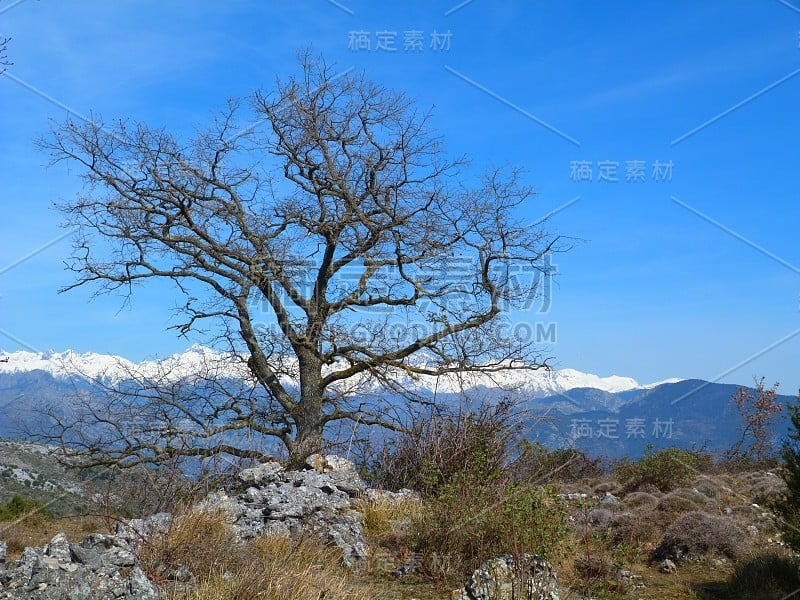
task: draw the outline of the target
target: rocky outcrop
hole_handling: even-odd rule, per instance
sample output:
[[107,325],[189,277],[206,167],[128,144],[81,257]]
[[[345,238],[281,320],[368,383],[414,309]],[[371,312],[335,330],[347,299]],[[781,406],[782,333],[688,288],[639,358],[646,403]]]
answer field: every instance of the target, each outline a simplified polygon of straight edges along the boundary
[[559,590],[555,571],[550,563],[535,555],[523,554],[518,562],[512,554],[487,560],[475,571],[462,589],[453,593],[452,600],[559,600]]
[[26,548],[19,560],[4,562],[0,558],[0,600],[59,600],[70,598],[92,600],[157,600],[159,596],[157,588],[144,574],[130,544],[124,539],[113,535],[93,534],[87,537],[79,544],[71,543],[63,533],[55,536],[49,544],[41,548]]
[[337,456],[323,456],[316,454],[307,459],[308,469],[299,471],[285,471],[278,462],[268,462],[242,471],[236,476],[245,489],[235,494],[218,492],[209,495],[197,508],[209,510],[222,510],[228,514],[231,525],[241,539],[250,539],[263,534],[314,535],[326,543],[341,548],[345,566],[354,566],[369,555],[362,524],[362,515],[354,507],[352,500],[366,491],[366,486],[356,471],[352,462]]

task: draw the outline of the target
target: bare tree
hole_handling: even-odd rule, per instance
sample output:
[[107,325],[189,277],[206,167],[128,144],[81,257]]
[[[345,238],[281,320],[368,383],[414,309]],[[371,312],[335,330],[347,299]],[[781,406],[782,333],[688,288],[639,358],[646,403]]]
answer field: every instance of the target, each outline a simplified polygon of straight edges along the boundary
[[754,388],[739,387],[731,399],[742,421],[740,428],[740,437],[726,452],[727,461],[754,461],[759,463],[775,457],[776,452],[773,440],[774,423],[784,408],[778,399],[777,390],[779,386],[777,382],[768,389],[765,384],[765,377],[754,378]]
[[[546,255],[560,246],[559,237],[515,220],[514,211],[533,196],[516,170],[492,170],[468,186],[465,160],[448,160],[428,120],[406,97],[351,73],[336,75],[323,61],[307,55],[301,58],[302,75],[278,81],[274,93],[258,92],[246,102],[231,101],[210,128],[183,142],[164,130],[142,125],[64,122],[42,143],[56,162],[65,160],[80,167],[88,191],[60,207],[77,233],[71,267],[78,279],[68,288],[97,283],[98,293],[119,290],[131,295],[135,284],[152,279],[172,280],[183,298],[177,332],[199,332],[245,359],[254,386],[245,399],[221,398],[210,414],[196,409],[196,401],[180,401],[189,418],[212,419],[215,428],[280,438],[293,465],[321,448],[325,426],[341,420],[396,428],[380,388],[403,392],[402,378],[470,372],[489,373],[509,369],[547,366],[530,341],[515,339],[502,326],[507,312],[520,307],[531,295],[514,273],[546,271]],[[230,452],[232,447],[223,444],[206,452]],[[241,125],[242,112],[251,125]]]

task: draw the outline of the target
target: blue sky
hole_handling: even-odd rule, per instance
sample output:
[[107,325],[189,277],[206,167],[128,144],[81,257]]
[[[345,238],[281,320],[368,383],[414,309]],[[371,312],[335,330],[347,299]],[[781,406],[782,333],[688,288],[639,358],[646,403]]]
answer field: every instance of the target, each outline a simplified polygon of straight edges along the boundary
[[[548,312],[515,316],[521,321],[556,325],[556,341],[546,343],[554,365],[607,375],[620,374],[646,381],[682,376],[749,384],[755,374],[781,383],[781,392],[793,395],[800,385],[800,250],[797,233],[800,211],[797,162],[800,157],[800,5],[781,1],[605,3],[575,2],[451,2],[379,3],[356,1],[298,3],[0,0],[0,33],[13,38],[8,52],[14,64],[0,82],[0,348],[9,351],[23,348],[109,352],[135,359],[181,351],[190,343],[166,331],[174,304],[164,287],[142,288],[124,309],[119,296],[91,299],[91,289],[56,294],[71,278],[63,268],[70,246],[51,203],[73,197],[81,188],[74,169],[51,167],[33,141],[70,113],[143,121],[187,136],[205,124],[227,99],[272,86],[275,76],[295,72],[294,53],[309,46],[343,69],[360,68],[371,78],[407,93],[425,108],[434,107],[433,121],[453,155],[467,154],[477,168],[508,164],[523,167],[538,193],[519,215],[533,222],[554,210],[549,228],[580,240],[570,252],[557,256],[558,274]],[[422,51],[403,50],[408,31],[422,31]],[[394,32],[395,53],[377,49],[379,32]],[[635,161],[644,165],[644,180],[625,181]],[[576,180],[573,166],[589,166],[593,180]],[[370,41],[370,50],[347,47],[353,36]],[[433,31],[446,47],[430,48]]]

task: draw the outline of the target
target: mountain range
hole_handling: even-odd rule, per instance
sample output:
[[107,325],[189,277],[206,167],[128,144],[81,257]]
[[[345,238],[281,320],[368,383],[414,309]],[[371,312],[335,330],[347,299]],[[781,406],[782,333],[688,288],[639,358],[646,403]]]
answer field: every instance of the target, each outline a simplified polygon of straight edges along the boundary
[[[411,380],[406,374],[397,374],[405,387],[412,386],[419,393],[442,402],[457,402],[462,384],[490,401],[513,392],[525,414],[528,437],[551,447],[572,445],[595,455],[614,457],[639,454],[649,445],[656,447],[674,445],[722,451],[738,439],[741,421],[731,401],[739,386],[695,380],[674,379],[643,385],[630,377],[612,376],[603,377],[570,369],[542,371],[514,370],[486,376],[470,376],[459,382],[445,378],[422,377]],[[134,375],[168,374],[171,378],[186,378],[198,373],[210,363],[222,366],[218,372],[225,377],[238,378],[247,377],[242,358],[200,346],[193,346],[186,351],[163,359],[135,363],[118,356],[75,352],[0,352],[0,437],[20,437],[21,423],[36,419],[36,406],[65,400],[76,387],[85,387],[90,380],[98,378],[125,380]],[[787,431],[788,419],[785,411],[776,422],[773,434],[776,441]],[[794,398],[780,396],[779,401],[785,404]]]

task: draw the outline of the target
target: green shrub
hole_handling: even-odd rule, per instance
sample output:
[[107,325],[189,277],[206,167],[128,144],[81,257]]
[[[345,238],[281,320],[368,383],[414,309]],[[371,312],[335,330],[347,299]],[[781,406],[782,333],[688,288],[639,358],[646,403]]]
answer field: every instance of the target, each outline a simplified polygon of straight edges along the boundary
[[693,479],[699,470],[704,470],[710,467],[712,463],[711,458],[705,454],[674,447],[654,451],[649,445],[643,456],[636,460],[623,459],[616,462],[613,468],[613,475],[624,484],[627,490],[633,490],[642,485],[650,484],[664,492],[688,485]]
[[521,452],[515,463],[516,478],[526,481],[550,483],[563,482],[576,482],[605,475],[607,471],[601,458],[593,459],[580,450],[573,448],[548,449],[539,442],[532,443],[524,440],[521,445]]
[[426,571],[435,578],[456,578],[461,580],[479,566],[483,560],[497,555],[530,553],[546,557],[554,554],[568,537],[568,513],[563,503],[552,489],[516,483],[496,483],[467,475],[456,477],[439,489],[438,494],[427,502],[413,524],[412,546],[421,554]]
[[793,427],[789,432],[789,436],[783,443],[781,453],[784,463],[784,467],[781,471],[781,476],[786,485],[786,492],[771,499],[771,508],[777,512],[780,518],[778,521],[783,534],[784,541],[795,551],[800,551],[800,395],[796,402],[787,406]]
[[18,496],[14,496],[6,505],[0,504],[0,521],[15,521],[23,519],[30,521],[35,520],[39,521],[52,519],[52,515],[45,509],[42,503],[37,501]]

